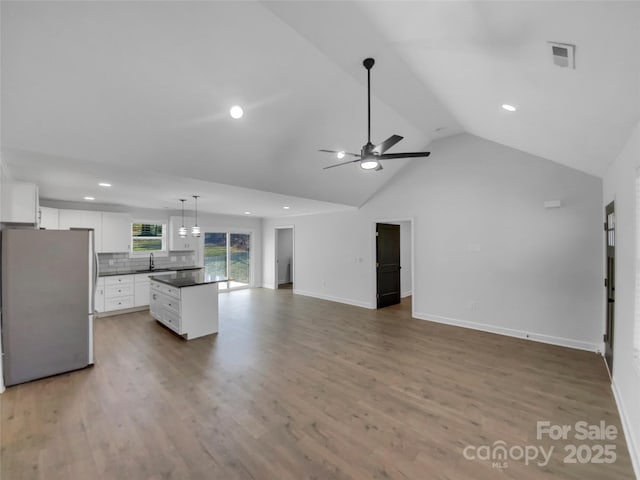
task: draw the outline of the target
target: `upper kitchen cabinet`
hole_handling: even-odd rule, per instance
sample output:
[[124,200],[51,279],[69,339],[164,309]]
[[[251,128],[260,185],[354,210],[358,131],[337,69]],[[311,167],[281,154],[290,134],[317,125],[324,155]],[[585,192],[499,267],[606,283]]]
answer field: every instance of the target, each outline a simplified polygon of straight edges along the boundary
[[97,251],[102,252],[114,253],[118,252],[129,252],[130,248],[131,234],[131,219],[130,214],[109,212],[102,212],[102,248]]
[[94,233],[96,252],[102,252],[102,212],[95,211],[75,210],[59,209],[59,228],[64,230],[74,228],[87,228],[92,229],[96,232]]
[[59,211],[57,208],[45,207],[41,206],[39,209],[39,228],[44,229],[51,230],[55,230],[59,229]]
[[178,230],[182,225],[182,216],[171,216],[169,220],[169,249],[172,251],[178,251],[195,250],[197,245],[197,239],[193,238],[191,234],[191,228],[195,223],[195,217],[184,217],[184,225],[187,229],[187,236],[184,238],[180,238]]
[[18,182],[5,182],[2,187],[2,216],[1,221],[7,223],[18,223],[34,225],[38,225],[38,186],[32,183]]

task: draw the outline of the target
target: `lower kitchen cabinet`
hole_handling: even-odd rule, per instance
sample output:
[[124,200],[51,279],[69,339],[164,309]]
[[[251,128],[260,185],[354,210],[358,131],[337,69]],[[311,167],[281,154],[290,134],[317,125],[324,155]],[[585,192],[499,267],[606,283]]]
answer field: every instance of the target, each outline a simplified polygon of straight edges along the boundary
[[134,306],[139,307],[150,306],[150,285],[149,276],[158,274],[154,272],[155,273],[149,273],[135,274],[134,285]]
[[142,309],[150,305],[150,281],[149,277],[161,273],[172,273],[170,272],[156,272],[116,275],[110,275],[99,278],[97,285],[95,297],[95,308],[100,313],[124,313],[119,311],[135,308],[136,309]]
[[104,277],[104,312],[134,308],[134,275],[117,275]]
[[151,279],[150,314],[167,327],[188,340],[218,332],[218,283],[210,283],[181,287],[172,286]]

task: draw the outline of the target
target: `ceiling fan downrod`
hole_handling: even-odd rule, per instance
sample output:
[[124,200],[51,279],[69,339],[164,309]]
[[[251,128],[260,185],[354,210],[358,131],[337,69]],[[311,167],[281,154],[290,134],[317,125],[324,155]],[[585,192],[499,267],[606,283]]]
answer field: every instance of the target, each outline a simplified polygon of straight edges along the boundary
[[366,58],[363,62],[364,67],[367,69],[367,86],[368,108],[368,138],[367,145],[372,145],[370,137],[371,125],[371,102],[370,93],[371,89],[370,80],[370,70],[374,65],[376,61],[372,58]]

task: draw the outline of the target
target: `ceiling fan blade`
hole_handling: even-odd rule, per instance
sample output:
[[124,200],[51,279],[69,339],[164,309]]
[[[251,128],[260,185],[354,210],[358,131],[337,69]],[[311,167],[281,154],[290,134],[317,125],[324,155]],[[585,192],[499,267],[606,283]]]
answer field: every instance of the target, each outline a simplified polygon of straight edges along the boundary
[[383,154],[378,156],[377,158],[382,159],[408,158],[423,157],[428,157],[430,154],[430,152],[407,152],[405,153],[401,153]]
[[357,160],[351,160],[335,164],[330,165],[323,168],[323,169],[327,169],[331,168],[348,164],[358,162],[360,161],[360,158],[355,159]]
[[[336,154],[340,153],[340,151],[336,151],[330,150],[322,149],[317,151],[321,152],[332,153]],[[341,152],[345,155],[353,156],[356,157],[360,157],[360,155],[358,154],[347,152]]]
[[382,154],[394,145],[403,139],[403,137],[398,135],[393,135],[373,148],[372,152],[374,152],[378,154]]

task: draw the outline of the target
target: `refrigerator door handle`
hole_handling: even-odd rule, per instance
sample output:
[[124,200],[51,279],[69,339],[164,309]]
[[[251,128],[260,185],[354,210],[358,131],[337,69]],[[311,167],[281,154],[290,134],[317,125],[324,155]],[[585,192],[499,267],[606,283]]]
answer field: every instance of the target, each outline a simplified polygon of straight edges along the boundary
[[97,252],[94,251],[93,261],[94,263],[94,271],[93,286],[93,290],[91,308],[91,314],[95,314],[95,298],[99,276],[99,261]]

